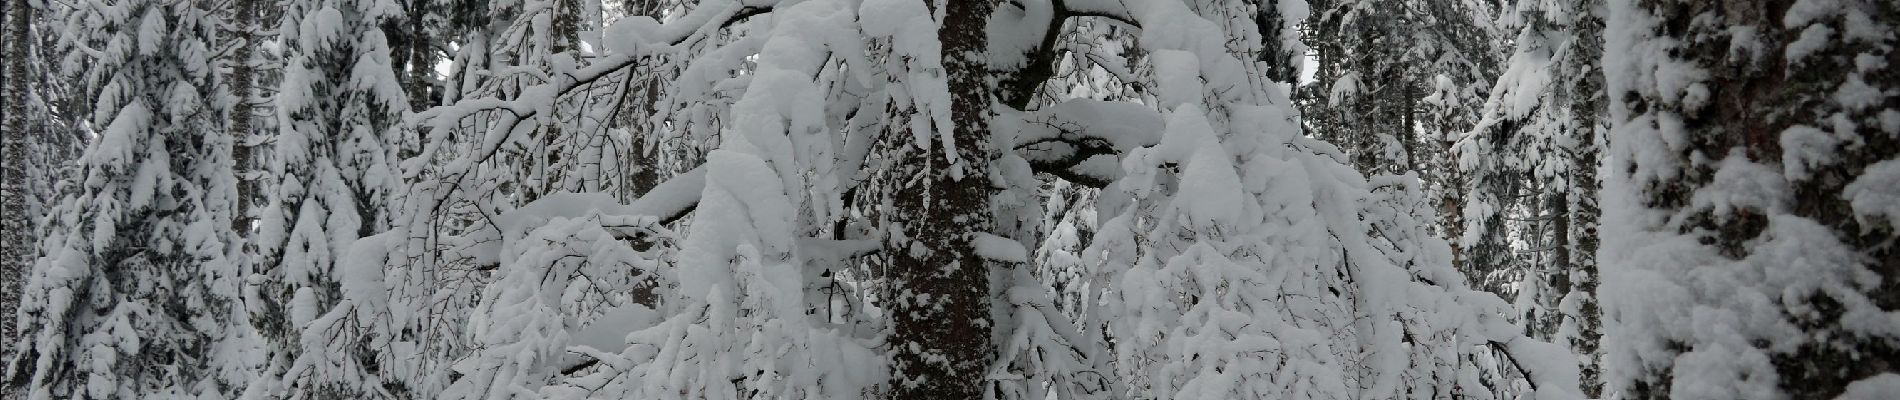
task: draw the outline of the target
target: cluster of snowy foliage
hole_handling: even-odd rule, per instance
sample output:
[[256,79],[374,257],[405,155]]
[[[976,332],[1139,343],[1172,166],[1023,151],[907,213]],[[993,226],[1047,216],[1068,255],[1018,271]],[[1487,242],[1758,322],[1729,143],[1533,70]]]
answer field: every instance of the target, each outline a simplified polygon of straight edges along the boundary
[[216,16],[202,8],[136,1],[120,3],[86,2],[67,12],[66,45],[74,49],[67,65],[81,92],[96,94],[87,122],[102,129],[79,161],[80,171],[60,204],[50,210],[37,261],[27,281],[19,314],[25,342],[7,369],[28,386],[28,398],[231,397],[254,377],[263,342],[248,322],[239,293],[247,278],[234,256],[242,241],[229,228],[236,195],[229,138],[221,134],[214,84],[217,78],[210,56],[216,44]]
[[[1467,275],[1472,287],[1514,299],[1508,312],[1535,338],[1565,343],[1580,353],[1586,394],[1597,394],[1595,276],[1595,169],[1602,140],[1597,139],[1602,103],[1600,69],[1594,68],[1600,47],[1600,1],[1523,1],[1498,3],[1449,0],[1362,1],[1313,1],[1314,14],[1303,27],[1311,47],[1309,75],[1294,92],[1307,134],[1336,143],[1354,167],[1374,182],[1417,181],[1422,203],[1402,206],[1421,213],[1425,233],[1451,240],[1450,264]],[[1508,378],[1518,373],[1496,354],[1479,354],[1472,367]]]
[[389,229],[388,215],[380,206],[390,201],[399,184],[393,166],[396,125],[407,110],[405,95],[397,84],[386,39],[379,25],[393,17],[394,4],[381,2],[309,2],[291,2],[284,12],[277,35],[283,65],[271,107],[272,145],[265,174],[268,201],[260,212],[254,239],[258,249],[247,297],[253,319],[272,341],[273,351],[263,378],[247,389],[246,398],[273,398],[289,391],[350,390],[350,383],[374,376],[371,372],[350,370],[345,363],[327,363],[328,369],[303,360],[343,354],[326,336],[306,337],[306,331],[320,331],[318,317],[335,306],[342,294],[337,266],[360,236]]
[[1603,286],[1607,384],[1631,398],[1730,399],[1867,397],[1900,393],[1893,359],[1900,359],[1900,305],[1893,294],[1900,272],[1892,207],[1880,201],[1894,191],[1892,168],[1900,151],[1900,53],[1894,50],[1900,6],[1890,1],[1800,0],[1772,10],[1698,2],[1610,0],[1604,54],[1612,131],[1604,192]]

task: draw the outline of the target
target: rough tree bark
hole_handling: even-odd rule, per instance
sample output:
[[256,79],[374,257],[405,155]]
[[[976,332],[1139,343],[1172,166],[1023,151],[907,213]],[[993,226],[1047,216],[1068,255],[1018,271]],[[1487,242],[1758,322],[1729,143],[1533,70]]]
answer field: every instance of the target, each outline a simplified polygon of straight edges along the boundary
[[1569,155],[1571,168],[1569,179],[1572,204],[1568,211],[1569,241],[1560,243],[1574,244],[1566,271],[1578,299],[1576,328],[1578,332],[1569,345],[1573,351],[1589,359],[1580,366],[1580,381],[1584,394],[1592,398],[1601,398],[1603,386],[1600,343],[1603,330],[1598,295],[1600,271],[1596,254],[1599,248],[1598,227],[1601,211],[1598,201],[1601,181],[1598,175],[1603,149],[1607,146],[1599,129],[1604,114],[1603,77],[1600,66],[1604,22],[1600,14],[1602,0],[1580,0],[1568,3],[1572,14],[1578,16],[1570,27],[1580,42],[1572,46],[1578,59],[1587,61],[1571,63],[1568,67],[1577,80],[1569,93],[1571,112],[1577,124],[1570,133],[1576,144]]
[[[989,231],[994,224],[988,201],[994,190],[989,183],[989,164],[997,155],[988,139],[992,97],[986,82],[987,68],[982,56],[987,45],[985,23],[997,4],[994,0],[945,1],[939,33],[952,101],[954,148],[905,152],[898,165],[920,166],[921,179],[913,185],[888,191],[893,198],[889,218],[911,241],[887,252],[898,295],[890,311],[893,333],[888,342],[894,352],[894,380],[890,399],[971,399],[982,397],[981,378],[990,358],[988,311],[988,262],[978,255],[973,242],[977,234]],[[954,160],[944,166],[947,152]],[[894,180],[892,185],[904,185],[904,180]]]
[[231,91],[236,103],[232,106],[228,131],[232,139],[232,151],[238,182],[236,208],[233,212],[232,227],[239,237],[248,238],[254,222],[253,211],[263,200],[258,191],[257,179],[261,176],[261,171],[257,171],[253,141],[254,93],[256,66],[254,55],[258,17],[257,0],[237,0],[235,20],[238,41],[232,54]]
[[34,255],[33,216],[29,215],[29,189],[27,171],[27,148],[32,122],[27,119],[27,101],[29,94],[28,64],[31,39],[29,35],[30,9],[26,0],[12,0],[6,9],[3,55],[5,60],[4,70],[0,70],[0,125],[0,151],[4,152],[0,160],[4,165],[0,182],[0,240],[0,322],[0,358],[10,354],[15,344],[16,328],[12,318],[20,300],[19,291]]

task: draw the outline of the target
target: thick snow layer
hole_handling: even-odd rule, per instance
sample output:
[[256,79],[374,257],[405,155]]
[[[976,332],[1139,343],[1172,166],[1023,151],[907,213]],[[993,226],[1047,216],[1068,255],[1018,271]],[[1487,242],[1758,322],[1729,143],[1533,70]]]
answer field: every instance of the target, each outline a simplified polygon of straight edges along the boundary
[[1161,115],[1147,105],[1132,102],[1083,99],[1075,99],[1054,104],[1023,116],[1023,125],[1016,138],[1016,143],[1029,143],[1057,138],[1098,139],[1106,141],[1118,150],[1126,150],[1157,143],[1164,130],[1164,122]]
[[1182,210],[1184,216],[1191,220],[1190,224],[1207,227],[1228,221],[1240,220],[1244,209],[1240,178],[1223,150],[1213,147],[1203,147],[1196,150],[1185,163],[1180,183],[1181,194],[1177,198],[1175,206]]
[[705,168],[696,168],[672,178],[660,184],[629,204],[623,204],[612,196],[602,193],[557,193],[548,195],[496,217],[494,223],[505,232],[521,233],[553,218],[559,217],[574,218],[597,212],[603,215],[624,216],[646,216],[664,219],[674,218],[698,205],[701,188],[705,185]]
[[1891,399],[1895,395],[1900,393],[1900,376],[1893,373],[1883,373],[1854,382],[1848,385],[1844,393],[1834,399],[1839,400],[1880,400]]
[[972,241],[978,255],[993,260],[1005,262],[1027,262],[1029,253],[1020,242],[990,233],[975,233]]
[[1808,179],[1810,170],[1832,163],[1832,157],[1843,141],[1831,133],[1809,126],[1797,125],[1788,128],[1781,133],[1779,142],[1783,150],[1782,161],[1786,176],[1793,180]]
[[1887,160],[1868,166],[1859,177],[1845,187],[1843,195],[1850,203],[1857,216],[1866,224],[1883,218],[1893,226],[1900,226],[1900,160]]
[[612,53],[627,54],[640,54],[642,47],[650,38],[658,36],[658,32],[661,28],[660,23],[649,16],[637,15],[623,18],[608,26],[603,36],[606,49]]
[[1834,29],[1826,25],[1816,24],[1807,27],[1797,40],[1787,45],[1785,52],[1787,60],[1793,63],[1799,63],[1808,56],[1830,45],[1834,34]]
[[662,320],[661,315],[654,310],[638,304],[628,304],[604,310],[599,317],[569,333],[569,344],[576,346],[585,346],[591,349],[613,351],[623,349],[627,346],[626,336],[630,333],[652,327]]
[[1697,190],[1692,200],[1697,207],[1709,207],[1721,216],[1730,216],[1737,212],[1759,213],[1763,210],[1780,210],[1791,192],[1783,175],[1771,168],[1751,161],[1738,150],[1722,159],[1710,184]]

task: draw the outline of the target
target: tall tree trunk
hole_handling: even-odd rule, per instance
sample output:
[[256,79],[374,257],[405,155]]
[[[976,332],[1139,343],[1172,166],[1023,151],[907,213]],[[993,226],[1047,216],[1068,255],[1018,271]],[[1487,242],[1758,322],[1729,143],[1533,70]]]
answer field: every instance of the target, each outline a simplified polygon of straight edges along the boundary
[[1585,138],[1579,149],[1573,152],[1573,168],[1571,177],[1572,201],[1567,219],[1568,243],[1572,247],[1566,272],[1572,288],[1570,296],[1576,296],[1576,336],[1570,339],[1570,349],[1587,360],[1580,365],[1580,383],[1585,394],[1592,398],[1600,398],[1602,389],[1600,342],[1602,334],[1601,312],[1597,298],[1598,278],[1600,274],[1596,255],[1599,245],[1597,226],[1601,210],[1596,203],[1600,185],[1596,175],[1601,145],[1595,138],[1596,125],[1592,117],[1588,126],[1580,128],[1576,135]]
[[1570,174],[1568,182],[1572,189],[1570,215],[1570,242],[1574,247],[1568,272],[1574,289],[1571,295],[1576,297],[1576,337],[1571,338],[1570,348],[1585,359],[1580,368],[1580,382],[1585,395],[1594,398],[1603,397],[1602,360],[1600,342],[1603,331],[1597,291],[1600,274],[1597,253],[1599,247],[1598,226],[1601,211],[1598,201],[1602,183],[1598,175],[1603,149],[1607,147],[1600,130],[1604,116],[1604,78],[1599,60],[1602,54],[1604,21],[1601,15],[1602,0],[1573,0],[1570,4],[1570,14],[1576,16],[1570,28],[1577,41],[1570,48],[1576,53],[1565,74],[1576,80],[1569,88],[1570,105],[1573,123],[1571,137],[1575,139],[1575,146],[1570,152]]
[[[611,123],[619,124],[629,132],[623,165],[627,167],[628,175],[621,194],[625,199],[639,198],[661,183],[661,158],[657,156],[657,149],[648,147],[657,143],[658,125],[649,119],[657,113],[663,86],[669,77],[678,75],[673,71],[660,71],[655,69],[666,64],[657,59],[661,55],[652,55],[651,62],[635,69],[643,73],[628,72],[623,101],[615,112],[624,117]],[[653,17],[656,21],[663,19],[666,6],[661,0],[633,0],[622,3],[629,15]],[[657,309],[660,298],[658,291],[659,281],[649,276],[636,286],[631,296],[633,302]]]
[[430,2],[416,1],[406,7],[406,17],[398,23],[385,24],[384,33],[390,35],[391,56],[393,65],[409,102],[410,110],[419,112],[439,103],[434,86],[435,45],[428,22],[430,17]]
[[[945,1],[939,33],[952,102],[954,148],[907,152],[902,164],[924,166],[921,186],[890,191],[894,206],[889,217],[913,242],[889,251],[898,294],[890,313],[894,330],[888,342],[895,354],[892,399],[973,399],[982,397],[982,379],[989,360],[988,263],[977,254],[974,242],[978,234],[990,231],[994,224],[988,201],[994,190],[989,183],[989,164],[996,156],[989,139],[991,94],[985,80],[986,21],[996,6],[995,0]],[[957,159],[951,166],[942,166],[946,151]]]
[[19,304],[21,286],[34,256],[34,216],[29,215],[30,178],[27,173],[29,135],[34,131],[27,116],[30,80],[28,76],[31,44],[28,26],[31,12],[26,0],[12,0],[6,9],[7,15],[3,15],[6,29],[4,47],[0,48],[5,64],[0,76],[0,122],[0,152],[4,152],[0,160],[4,164],[0,176],[0,239],[0,289],[0,358],[10,355],[14,346],[16,333],[13,315]]
[[[232,228],[240,238],[249,238],[251,229],[254,224],[253,210],[262,199],[258,192],[257,178],[262,174],[256,170],[253,139],[255,67],[254,52],[258,23],[257,0],[237,0],[235,21],[238,42],[232,55],[231,93],[235,98],[231,111],[229,127],[236,175],[238,179],[236,208],[233,212]],[[246,252],[250,249],[247,243]]]

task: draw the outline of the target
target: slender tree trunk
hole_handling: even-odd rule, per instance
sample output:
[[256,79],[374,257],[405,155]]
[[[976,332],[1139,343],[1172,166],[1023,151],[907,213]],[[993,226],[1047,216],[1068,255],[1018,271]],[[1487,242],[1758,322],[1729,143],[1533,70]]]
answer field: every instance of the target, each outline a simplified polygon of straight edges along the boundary
[[892,399],[974,399],[982,397],[982,377],[990,359],[988,311],[988,262],[978,256],[974,244],[975,234],[989,231],[994,224],[988,201],[994,190],[989,183],[989,164],[996,155],[989,141],[991,95],[985,77],[986,20],[997,4],[992,0],[943,2],[943,20],[939,31],[952,100],[956,164],[943,166],[946,149],[938,148],[928,152],[908,152],[903,164],[924,165],[922,182],[903,190],[893,190],[891,219],[913,242],[889,252],[898,293],[890,312],[894,331],[888,342],[895,354]]
[[[1469,187],[1464,174],[1454,161],[1443,170],[1439,172],[1443,178],[1439,198],[1440,235],[1450,247],[1451,261],[1454,270],[1469,274],[1472,269],[1466,264],[1466,252],[1461,240],[1467,226],[1463,215],[1464,199],[1464,189]],[[1449,154],[1453,152],[1452,142],[1444,139],[1446,133],[1441,133],[1433,138],[1434,150]]]
[[[628,130],[627,147],[624,153],[628,176],[622,191],[626,198],[636,198],[650,191],[662,181],[660,160],[654,148],[649,148],[649,139],[658,132],[657,126],[649,120],[657,112],[662,93],[661,89],[667,77],[674,76],[673,71],[655,71],[653,67],[664,63],[652,62],[638,68],[643,74],[629,73],[625,100],[617,111],[628,117],[621,121],[614,121]],[[653,308],[659,306],[658,281],[649,276],[636,286],[631,296],[633,302]],[[659,20],[664,17],[665,6],[660,0],[634,0],[622,4],[630,15],[647,16]]]
[[1547,184],[1544,212],[1536,215],[1551,215],[1549,230],[1552,234],[1549,244],[1552,254],[1549,262],[1543,263],[1548,267],[1549,291],[1550,297],[1542,300],[1546,306],[1552,307],[1546,314],[1549,320],[1543,324],[1547,330],[1545,338],[1548,339],[1559,333],[1561,326],[1569,315],[1561,309],[1561,302],[1573,291],[1572,269],[1576,264],[1570,233],[1572,209],[1568,200],[1570,194],[1562,187]]
[[1600,214],[1596,201],[1600,186],[1596,173],[1600,144],[1594,138],[1594,119],[1589,126],[1582,127],[1579,135],[1588,139],[1574,157],[1572,174],[1573,200],[1567,220],[1571,245],[1570,264],[1566,270],[1572,289],[1572,296],[1577,296],[1576,337],[1571,338],[1570,348],[1587,359],[1580,367],[1580,383],[1585,394],[1592,398],[1601,397],[1602,388],[1600,346],[1602,332],[1601,315],[1597,294],[1599,271],[1596,254],[1598,249],[1597,224]]
[[238,42],[232,55],[231,94],[235,97],[230,116],[229,134],[232,139],[232,152],[236,171],[238,197],[232,221],[232,228],[240,238],[249,238],[251,229],[254,224],[253,210],[262,199],[258,192],[257,178],[260,174],[255,165],[253,138],[255,67],[253,50],[256,44],[257,16],[257,0],[236,0],[237,14],[235,20]]
[[1580,369],[1580,382],[1585,395],[1594,398],[1602,397],[1603,388],[1600,344],[1602,333],[1601,311],[1597,291],[1600,274],[1596,253],[1599,247],[1597,228],[1601,210],[1597,202],[1601,186],[1598,171],[1603,151],[1607,146],[1598,129],[1604,114],[1603,77],[1599,62],[1602,52],[1603,19],[1599,13],[1603,4],[1601,0],[1576,0],[1571,3],[1571,15],[1578,16],[1570,26],[1577,43],[1571,46],[1578,61],[1571,63],[1569,75],[1576,80],[1569,93],[1574,125],[1570,135],[1577,140],[1571,153],[1569,184],[1573,191],[1571,198],[1570,240],[1574,245],[1572,263],[1568,270],[1577,300],[1577,336],[1571,339],[1571,350],[1586,358]]
[[[1404,159],[1392,165],[1392,173],[1399,174],[1407,172],[1417,171],[1420,165],[1416,150],[1419,142],[1417,138],[1418,124],[1416,113],[1420,103],[1416,86],[1411,82],[1403,80],[1410,73],[1396,73],[1391,75],[1402,87],[1403,94],[1400,101],[1395,103],[1402,106],[1403,124],[1394,131],[1399,135],[1399,141],[1403,147]],[[1425,174],[1418,174],[1421,179],[1431,179]]]
[[408,6],[406,19],[399,24],[385,24],[384,33],[393,35],[390,40],[392,62],[408,100],[411,111],[419,112],[437,104],[439,99],[435,98],[434,77],[434,67],[435,63],[433,38],[426,22],[430,16],[427,10],[428,2],[417,2]]

